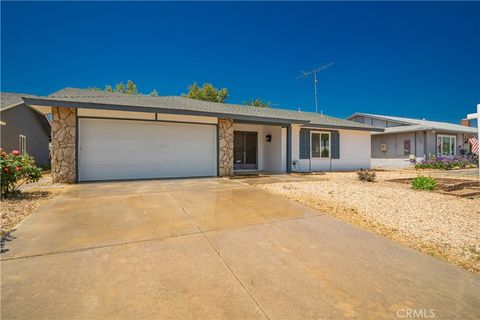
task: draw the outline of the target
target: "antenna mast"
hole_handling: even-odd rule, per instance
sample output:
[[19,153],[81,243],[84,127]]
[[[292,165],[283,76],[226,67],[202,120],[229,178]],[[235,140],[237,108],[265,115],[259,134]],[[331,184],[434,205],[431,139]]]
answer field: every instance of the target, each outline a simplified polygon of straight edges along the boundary
[[314,87],[315,107],[315,112],[318,113],[318,103],[317,84],[317,72],[327,69],[329,67],[335,63],[333,62],[332,62],[307,72],[303,71],[301,71],[301,75],[296,78],[304,80],[309,76],[313,74],[314,83]]

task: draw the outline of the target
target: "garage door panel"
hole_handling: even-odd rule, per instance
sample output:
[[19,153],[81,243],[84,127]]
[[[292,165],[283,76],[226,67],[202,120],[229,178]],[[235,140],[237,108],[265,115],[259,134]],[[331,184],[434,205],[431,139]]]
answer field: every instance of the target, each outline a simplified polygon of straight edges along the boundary
[[216,176],[216,127],[211,125],[155,122],[150,121],[111,120],[101,119],[87,119],[81,118],[79,122],[79,181],[179,177]]

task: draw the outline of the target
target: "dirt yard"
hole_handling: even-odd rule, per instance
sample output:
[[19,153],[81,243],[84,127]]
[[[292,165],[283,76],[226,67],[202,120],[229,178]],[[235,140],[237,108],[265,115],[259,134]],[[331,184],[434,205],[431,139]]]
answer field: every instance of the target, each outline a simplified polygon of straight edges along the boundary
[[1,209],[1,217],[0,236],[2,236],[10,231],[18,224],[31,214],[38,208],[46,203],[60,193],[66,188],[66,185],[58,184],[52,184],[51,180],[48,173],[41,178],[39,182],[26,185],[22,187],[22,192],[14,197],[10,198],[1,199],[0,203]]
[[[412,178],[418,175],[415,171],[405,171],[377,172],[377,182],[373,183],[358,181],[356,172],[342,173],[327,173],[323,178],[312,181],[291,181],[275,183],[254,183],[256,187],[290,198],[333,216],[358,225],[406,245],[456,264],[476,273],[480,273],[480,197],[470,199],[441,194],[435,192],[414,190],[408,185],[385,181],[391,179]],[[436,177],[442,176],[437,172]]]

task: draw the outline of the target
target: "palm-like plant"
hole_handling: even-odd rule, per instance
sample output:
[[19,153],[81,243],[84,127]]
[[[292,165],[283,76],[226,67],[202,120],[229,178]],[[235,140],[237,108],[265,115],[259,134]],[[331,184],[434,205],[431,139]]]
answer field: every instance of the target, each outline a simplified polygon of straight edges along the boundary
[[245,105],[256,107],[267,108],[271,107],[271,102],[269,101],[264,101],[264,100],[260,98],[255,98],[257,99],[252,99],[249,101],[245,101],[244,104]]

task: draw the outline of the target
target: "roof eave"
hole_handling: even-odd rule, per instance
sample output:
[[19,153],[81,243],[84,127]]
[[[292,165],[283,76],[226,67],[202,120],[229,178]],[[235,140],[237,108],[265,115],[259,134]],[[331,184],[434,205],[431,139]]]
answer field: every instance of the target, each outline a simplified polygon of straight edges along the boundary
[[354,117],[358,115],[364,115],[366,114],[360,112],[356,112],[354,113],[345,119],[350,120]]
[[383,132],[384,130],[383,128],[367,127],[347,126],[341,125],[321,124],[316,124],[308,123],[304,125],[304,127],[313,128],[319,128],[338,129],[351,130],[362,131],[379,132]]
[[309,121],[294,119],[290,119],[267,117],[234,114],[192,110],[181,109],[160,107],[151,107],[139,106],[121,105],[85,102],[70,101],[44,98],[24,98],[25,104],[33,106],[46,107],[64,107],[75,108],[96,109],[122,111],[158,113],[175,114],[199,116],[208,116],[220,118],[226,118],[243,121],[262,122],[266,122],[274,124],[281,124],[285,125],[290,124],[304,124],[309,123]]
[[20,102],[16,102],[6,106],[2,108],[0,108],[0,112],[2,112],[12,108],[20,105],[24,103],[23,101],[18,101]]
[[388,117],[383,117],[380,115],[374,115],[366,113],[358,112],[356,112],[350,116],[345,119],[350,120],[354,117],[357,116],[361,116],[368,117],[379,120],[402,123],[407,123],[413,125],[419,124],[418,123],[410,121],[401,120],[397,119],[398,120],[387,118]]
[[[402,133],[417,132],[430,131],[434,131],[438,133],[446,133],[455,134],[460,133],[471,134],[475,134],[477,130],[470,130],[472,131],[461,129],[448,129],[430,126],[424,126],[413,128],[407,128],[410,126],[404,126],[406,127],[400,126],[402,127],[396,127],[386,128],[384,132],[375,134],[393,134]],[[389,129],[393,129],[396,128],[405,128],[405,130],[393,130],[389,131]]]

